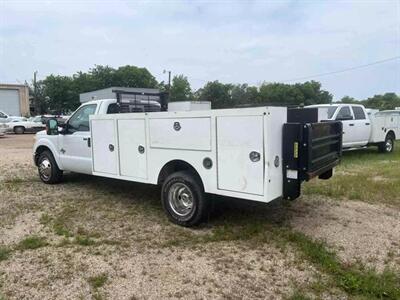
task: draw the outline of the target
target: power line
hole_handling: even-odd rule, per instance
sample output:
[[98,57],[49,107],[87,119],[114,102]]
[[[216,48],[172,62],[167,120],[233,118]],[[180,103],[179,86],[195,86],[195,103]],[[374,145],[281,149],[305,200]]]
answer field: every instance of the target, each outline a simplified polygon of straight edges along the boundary
[[[400,56],[396,56],[394,57],[389,58],[381,60],[380,60],[365,64],[347,68],[335,71],[323,73],[301,77],[294,78],[286,80],[282,80],[274,81],[275,82],[288,82],[300,80],[313,78],[327,76],[341,73],[364,68],[371,66],[380,64],[395,60],[400,59]],[[199,81],[206,83],[216,81],[214,80],[207,80],[188,76],[189,81],[190,80]],[[260,85],[261,80],[256,83],[254,82],[248,82],[249,85]]]
[[280,81],[281,82],[288,82],[300,80],[326,76],[345,72],[363,68],[375,65],[384,63],[398,59],[400,59],[400,56],[396,56],[394,57],[393,57],[377,61],[362,65],[355,66],[340,70],[329,72],[323,73],[307,76],[294,78],[286,80]]

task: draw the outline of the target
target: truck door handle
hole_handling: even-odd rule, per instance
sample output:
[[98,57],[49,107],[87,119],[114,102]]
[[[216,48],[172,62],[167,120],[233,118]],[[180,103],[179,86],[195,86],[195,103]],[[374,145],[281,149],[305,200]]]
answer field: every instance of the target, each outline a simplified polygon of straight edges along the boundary
[[365,123],[365,125],[370,125],[370,123]]
[[110,152],[113,152],[114,150],[114,145],[110,144],[109,143],[109,148]]
[[87,141],[87,146],[90,147],[91,147],[91,139],[89,138],[83,138],[84,141]]
[[352,123],[350,124],[348,125],[350,126],[354,126],[354,124]]
[[256,162],[260,160],[260,156],[261,157],[259,152],[253,151],[251,153],[250,151],[249,157],[252,162]]

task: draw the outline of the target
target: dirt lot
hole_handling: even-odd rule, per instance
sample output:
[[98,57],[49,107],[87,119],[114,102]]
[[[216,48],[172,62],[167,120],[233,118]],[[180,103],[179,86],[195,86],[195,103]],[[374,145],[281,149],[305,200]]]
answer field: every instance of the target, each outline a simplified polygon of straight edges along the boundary
[[[386,272],[385,282],[394,282],[387,295],[394,300],[399,290],[398,279],[392,276],[400,271],[400,208],[396,205],[380,204],[376,202],[351,201],[344,197],[334,199],[314,193],[305,196],[292,203],[275,202],[269,205],[262,205],[225,198],[214,197],[215,206],[207,222],[198,229],[184,229],[168,222],[161,208],[158,187],[68,173],[61,185],[45,185],[39,181],[30,156],[34,135],[9,135],[0,139],[0,299],[153,299],[172,298],[193,299],[216,298],[249,299],[258,298],[277,299],[281,298],[304,299],[308,297],[332,299],[364,296],[379,297],[377,290],[372,289],[365,274],[379,281]],[[349,274],[357,280],[357,290],[353,282],[343,282]]]

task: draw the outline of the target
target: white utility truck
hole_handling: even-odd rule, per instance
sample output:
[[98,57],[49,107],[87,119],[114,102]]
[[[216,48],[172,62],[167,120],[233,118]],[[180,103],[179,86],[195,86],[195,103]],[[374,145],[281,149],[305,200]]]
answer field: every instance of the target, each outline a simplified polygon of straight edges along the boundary
[[82,104],[61,129],[54,119],[47,121],[47,130],[37,133],[34,148],[34,158],[41,180],[46,183],[60,182],[63,171],[69,171],[150,184],[161,185],[162,204],[169,218],[175,223],[186,226],[198,224],[206,214],[208,205],[207,193],[227,196],[263,202],[269,202],[277,198],[296,199],[300,194],[300,183],[317,176],[323,179],[332,177],[332,170],[341,160],[342,124],[338,122],[319,122],[310,119],[306,109],[289,111],[284,107],[267,107],[211,110],[201,105],[191,105],[199,110],[187,111],[187,104],[181,112],[178,104],[174,104],[174,112],[153,110],[166,110],[165,105],[137,105],[138,101],[128,102],[120,98],[92,101]]
[[379,151],[389,153],[394,150],[395,140],[400,138],[400,110],[394,110],[383,111],[373,110],[366,110],[363,105],[351,104],[324,104],[322,105],[315,105],[307,106],[307,108],[318,108],[323,116],[319,119],[333,121],[331,120],[341,121],[343,124],[343,149],[359,148],[369,146],[378,146]]

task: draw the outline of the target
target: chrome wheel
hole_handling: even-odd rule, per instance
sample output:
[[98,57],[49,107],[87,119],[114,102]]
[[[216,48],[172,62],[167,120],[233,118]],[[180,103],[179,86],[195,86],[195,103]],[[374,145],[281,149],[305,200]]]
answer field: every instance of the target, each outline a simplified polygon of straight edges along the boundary
[[389,138],[386,142],[385,147],[386,145],[386,152],[391,152],[393,148],[393,141],[390,139]]
[[48,158],[45,158],[40,162],[39,167],[39,172],[42,178],[46,181],[50,179],[51,175],[51,173],[52,169],[51,164]]
[[192,210],[194,205],[193,194],[189,187],[185,183],[177,182],[172,185],[169,190],[168,195],[168,199],[170,206],[174,213],[182,217],[188,216]]

